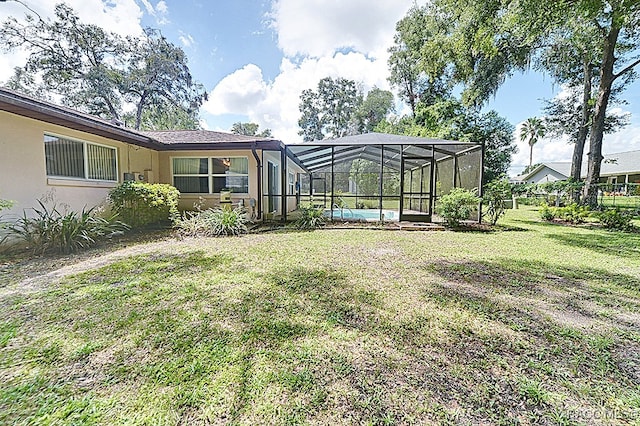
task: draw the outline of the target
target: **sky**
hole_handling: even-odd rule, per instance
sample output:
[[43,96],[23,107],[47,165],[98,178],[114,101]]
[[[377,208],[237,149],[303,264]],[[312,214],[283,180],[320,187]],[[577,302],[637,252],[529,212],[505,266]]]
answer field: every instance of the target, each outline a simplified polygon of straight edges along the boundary
[[[82,20],[121,34],[140,34],[144,27],[159,28],[168,39],[186,52],[192,74],[209,91],[209,99],[201,108],[201,125],[209,130],[228,131],[235,122],[256,122],[261,129],[270,128],[275,137],[287,143],[300,143],[302,138],[298,135],[299,97],[303,89],[315,89],[319,80],[325,77],[343,77],[357,82],[367,89],[374,86],[393,91],[388,82],[387,49],[392,45],[396,22],[404,16],[416,0],[73,0],[65,1],[75,9]],[[518,128],[528,117],[541,115],[542,100],[562,95],[562,87],[556,86],[549,77],[532,71],[509,78],[484,109],[494,109],[516,127],[515,137],[519,150],[513,157],[510,175],[518,174],[528,163],[529,146],[518,139]],[[622,95],[628,102],[621,110],[631,114],[631,124],[619,133],[604,136],[603,150],[604,154],[640,149],[640,82],[635,82]],[[25,5],[46,19],[53,16],[54,0],[9,0],[0,4],[0,22],[11,16],[22,19],[29,11]],[[555,161],[570,161],[573,146],[562,140],[546,138],[534,146],[534,162]],[[13,67],[24,64],[25,52],[0,53],[0,83],[11,77]],[[407,107],[398,102],[397,114],[408,113]]]

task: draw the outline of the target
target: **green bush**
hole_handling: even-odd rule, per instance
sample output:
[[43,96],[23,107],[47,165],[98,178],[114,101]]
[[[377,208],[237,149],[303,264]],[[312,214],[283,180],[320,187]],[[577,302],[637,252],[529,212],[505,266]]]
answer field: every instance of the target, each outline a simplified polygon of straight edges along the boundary
[[579,205],[575,203],[570,204],[564,207],[550,207],[547,203],[542,203],[539,212],[542,219],[547,221],[551,221],[555,219],[563,220],[575,224],[579,224],[584,223],[586,219],[589,215],[589,211],[588,207]]
[[605,228],[613,230],[630,231],[634,229],[632,222],[634,215],[632,211],[622,210],[618,208],[612,208],[603,211],[597,215],[599,220]]
[[505,213],[505,200],[511,198],[511,185],[507,179],[501,179],[499,180],[494,180],[486,185],[482,199],[484,204],[486,205],[483,215],[488,218],[491,225],[495,225],[501,216],[502,217]]
[[556,208],[552,207],[550,207],[547,203],[543,202],[540,206],[539,213],[542,219],[546,221],[552,221],[556,216]]
[[324,210],[320,208],[306,207],[300,207],[301,215],[295,223],[295,227],[302,230],[311,230],[316,229],[324,225],[326,221],[326,217],[324,215]]
[[233,210],[225,209],[209,209],[201,211],[189,212],[185,212],[184,216],[176,221],[174,226],[180,235],[193,237],[206,236],[206,237],[239,235],[247,232],[247,225],[248,221],[245,208],[239,207]]
[[447,194],[441,197],[436,210],[437,214],[443,217],[448,225],[452,227],[458,227],[461,221],[469,218],[471,213],[480,201],[480,198],[470,191],[462,188],[454,188]]
[[83,209],[80,213],[73,211],[60,211],[55,204],[48,208],[41,200],[37,200],[41,208],[34,208],[35,215],[30,218],[25,211],[22,217],[15,222],[9,229],[12,234],[25,241],[31,250],[36,254],[43,254],[49,252],[70,253],[85,249],[104,239],[120,234],[129,227],[125,224],[112,218],[106,219],[99,216],[94,208],[87,210]]
[[589,215],[589,209],[587,206],[583,206],[573,203],[559,209],[558,214],[560,218],[566,221],[570,222],[574,224],[579,224],[584,223],[586,219]]
[[180,192],[174,187],[167,184],[153,184],[142,182],[128,181],[119,185],[110,191],[109,198],[112,210],[119,215],[119,218],[133,228],[139,228],[168,221],[174,222],[179,218],[178,203]]

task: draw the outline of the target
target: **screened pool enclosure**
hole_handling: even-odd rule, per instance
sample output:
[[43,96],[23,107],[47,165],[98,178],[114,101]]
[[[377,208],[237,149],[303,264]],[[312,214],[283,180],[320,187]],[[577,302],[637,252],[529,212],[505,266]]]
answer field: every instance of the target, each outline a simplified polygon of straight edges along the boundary
[[271,185],[265,185],[263,195],[267,204],[274,197],[282,198],[283,205],[312,206],[325,209],[326,215],[334,219],[355,220],[393,220],[431,222],[437,199],[457,186],[471,190],[481,188],[483,161],[483,149],[480,143],[452,141],[373,133],[295,145],[287,145],[282,156],[287,157],[295,164],[296,173],[282,173],[288,178],[281,194],[275,194]]

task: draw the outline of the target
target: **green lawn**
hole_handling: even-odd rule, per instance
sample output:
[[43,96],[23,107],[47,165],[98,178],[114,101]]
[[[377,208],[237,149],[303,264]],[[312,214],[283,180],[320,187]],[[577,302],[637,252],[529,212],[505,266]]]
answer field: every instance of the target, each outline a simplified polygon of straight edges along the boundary
[[156,242],[117,245],[78,256],[26,261],[0,259],[0,424],[187,424],[505,424],[640,424],[640,235],[541,223],[533,210],[511,211],[503,223],[510,227],[497,232],[421,232],[366,230],[327,230],[304,233],[266,233],[226,239],[174,240],[166,237]]
[[604,196],[599,198],[600,203],[604,206],[615,206],[625,208],[640,208],[640,196]]

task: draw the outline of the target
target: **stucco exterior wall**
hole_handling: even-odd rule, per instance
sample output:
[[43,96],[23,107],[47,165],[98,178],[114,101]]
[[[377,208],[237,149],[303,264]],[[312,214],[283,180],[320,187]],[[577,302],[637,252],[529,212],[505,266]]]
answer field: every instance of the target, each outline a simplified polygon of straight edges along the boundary
[[122,182],[124,173],[136,172],[140,175],[150,177],[154,183],[158,168],[158,152],[144,148],[132,146],[121,142],[24,117],[0,110],[0,198],[14,201],[15,205],[5,216],[10,217],[21,216],[24,210],[37,206],[37,199],[50,196],[60,205],[65,205],[74,210],[81,210],[84,206],[88,208],[105,203],[108,191],[119,182],[92,181],[79,179],[46,177],[44,134],[50,134],[77,140],[95,143],[116,148],[117,154],[118,181]]
[[[170,152],[164,151],[159,153],[159,182],[173,185],[172,166],[172,158],[177,157],[194,157],[198,158],[213,157],[248,157],[248,177],[249,193],[232,193],[231,198],[234,205],[242,201],[246,207],[249,207],[249,202],[251,198],[257,200],[258,196],[257,179],[257,163],[250,149],[243,150],[220,150],[198,151],[178,151]],[[182,210],[190,210],[194,209],[194,203],[199,202],[200,198],[204,200],[203,208],[208,208],[219,206],[220,198],[219,193],[207,194],[197,194],[181,193],[179,207]]]

